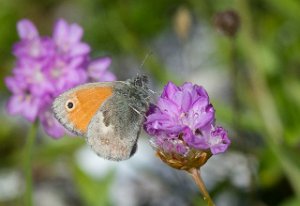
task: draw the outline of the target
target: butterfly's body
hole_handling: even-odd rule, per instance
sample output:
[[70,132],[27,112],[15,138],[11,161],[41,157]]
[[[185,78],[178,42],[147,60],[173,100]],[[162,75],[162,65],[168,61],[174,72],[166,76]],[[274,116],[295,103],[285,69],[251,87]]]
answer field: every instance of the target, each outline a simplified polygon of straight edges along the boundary
[[93,83],[81,85],[66,92],[59,96],[53,103],[53,110],[56,117],[68,130],[78,135],[85,136],[88,143],[95,152],[100,156],[106,159],[118,161],[128,159],[135,153],[137,145],[137,141],[144,118],[144,115],[148,109],[149,105],[149,93],[147,76],[138,76],[134,78],[123,82],[113,82]]

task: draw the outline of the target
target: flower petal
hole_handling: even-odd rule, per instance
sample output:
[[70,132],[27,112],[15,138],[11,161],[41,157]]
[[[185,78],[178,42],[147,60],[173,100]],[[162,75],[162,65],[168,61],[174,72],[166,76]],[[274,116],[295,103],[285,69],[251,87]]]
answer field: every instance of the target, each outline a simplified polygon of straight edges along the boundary
[[43,111],[40,115],[40,120],[44,130],[45,131],[47,135],[56,139],[63,137],[65,134],[65,130],[61,124],[55,119],[52,112],[51,112],[50,109]]
[[174,102],[169,99],[162,98],[158,100],[157,105],[162,112],[167,114],[171,117],[174,117],[179,116],[180,108],[178,108],[178,107]]
[[15,77],[6,77],[5,79],[5,83],[7,87],[10,91],[14,93],[18,93],[21,94],[25,87],[24,80],[25,79],[23,79],[19,77],[18,79]]
[[103,82],[108,81],[115,81],[117,79],[115,75],[111,72],[110,71],[106,71],[99,79],[99,81],[105,81]]
[[212,105],[209,105],[203,108],[203,104],[201,101],[197,101],[193,106],[192,110],[190,111],[193,111],[189,113],[189,118],[192,119],[193,123],[193,126],[195,129],[204,127],[205,126],[213,122],[215,118],[215,113],[214,109]]
[[10,97],[7,103],[6,108],[9,114],[13,115],[20,114],[21,110],[22,112],[23,106],[23,97],[20,93],[19,95],[14,95]]
[[13,95],[9,100],[7,104],[7,111],[12,115],[20,115],[26,118],[28,121],[33,122],[37,116],[39,108],[39,101],[32,99],[32,97],[27,97],[20,95]]
[[106,71],[110,65],[111,63],[111,59],[109,57],[105,57],[103,58],[99,58],[90,62],[90,64],[88,66],[88,72],[89,76],[95,79],[100,79],[101,77]]
[[186,92],[184,93],[183,94],[181,106],[183,112],[188,112],[191,107],[192,103],[192,97],[190,93]]
[[38,114],[40,107],[40,100],[32,97],[26,97],[29,98],[25,100],[24,104],[24,108],[22,110],[22,114],[28,121],[33,122],[34,122]]
[[205,137],[203,137],[195,136],[192,131],[188,128],[186,127],[183,131],[183,138],[188,145],[193,148],[200,149],[208,149],[209,147],[209,145]]
[[163,91],[161,95],[162,98],[169,98],[173,96],[178,90],[179,92],[179,89],[174,83],[170,82],[168,82],[166,86],[165,86]]
[[80,42],[81,39],[83,34],[83,29],[77,24],[71,24],[69,27],[69,41],[73,44],[79,42]]
[[53,38],[56,44],[59,45],[64,42],[68,41],[68,25],[66,21],[62,19],[59,19],[56,23],[54,27]]
[[212,154],[216,154],[225,152],[230,144],[231,142],[227,135],[227,131],[225,130],[221,127],[217,127],[211,132],[211,136],[209,140],[210,147]]
[[90,46],[88,44],[84,43],[78,43],[74,46],[73,46],[69,54],[72,58],[73,57],[81,55],[85,55],[89,53],[90,51]]
[[36,28],[33,23],[30,20],[24,19],[17,23],[17,27],[18,33],[21,39],[30,40],[31,40],[39,36],[38,32]]

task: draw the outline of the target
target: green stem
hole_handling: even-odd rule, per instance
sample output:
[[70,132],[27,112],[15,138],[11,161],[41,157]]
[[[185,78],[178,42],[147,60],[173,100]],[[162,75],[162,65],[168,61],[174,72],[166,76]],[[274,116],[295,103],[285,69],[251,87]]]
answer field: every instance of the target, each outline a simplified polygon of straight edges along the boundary
[[203,181],[200,174],[200,170],[199,170],[196,168],[191,168],[188,172],[192,175],[193,179],[200,190],[200,191],[204,197],[204,199],[207,203],[208,206],[215,206],[215,205],[207,190]]
[[26,147],[25,145],[24,164],[24,170],[26,178],[26,187],[24,199],[25,199],[25,205],[27,206],[31,206],[33,205],[32,196],[32,161],[33,149],[37,131],[37,122],[33,123],[28,133]]
[[239,85],[239,81],[238,77],[239,69],[237,63],[237,51],[236,38],[234,37],[232,37],[228,40],[230,40],[230,73],[232,85],[232,97],[231,99],[232,103],[235,113],[235,115],[233,115],[232,124],[233,122],[233,127],[237,134],[238,134],[239,129],[240,113],[240,106],[238,92]]

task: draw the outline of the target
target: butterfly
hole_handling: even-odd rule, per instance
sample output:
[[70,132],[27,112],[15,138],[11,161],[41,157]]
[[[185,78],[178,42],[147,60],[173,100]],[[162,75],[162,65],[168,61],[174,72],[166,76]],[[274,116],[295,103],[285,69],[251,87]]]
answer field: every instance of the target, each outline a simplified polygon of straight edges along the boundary
[[137,151],[137,142],[145,116],[150,104],[150,89],[148,89],[148,77],[144,75],[137,75],[136,77],[123,81],[89,83],[80,85],[65,92],[56,98],[51,106],[55,117],[67,130],[77,135],[86,137],[86,142],[98,156],[102,157],[109,160],[119,161],[128,159]]

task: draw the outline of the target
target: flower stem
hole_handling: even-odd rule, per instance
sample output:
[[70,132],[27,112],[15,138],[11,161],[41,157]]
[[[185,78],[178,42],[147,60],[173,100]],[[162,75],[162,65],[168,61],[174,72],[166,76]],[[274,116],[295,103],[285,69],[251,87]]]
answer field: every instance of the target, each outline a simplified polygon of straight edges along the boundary
[[33,148],[35,140],[37,129],[37,122],[36,122],[34,123],[33,123],[28,133],[26,147],[25,145],[24,164],[24,169],[26,180],[26,188],[24,196],[25,201],[24,201],[26,206],[31,206],[33,205],[32,196],[32,160]]
[[207,202],[208,206],[215,206],[215,205],[207,190],[203,181],[201,177],[200,172],[197,168],[191,168],[188,172],[192,175],[193,179],[197,185],[199,187],[200,191],[204,197],[203,199]]

